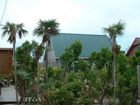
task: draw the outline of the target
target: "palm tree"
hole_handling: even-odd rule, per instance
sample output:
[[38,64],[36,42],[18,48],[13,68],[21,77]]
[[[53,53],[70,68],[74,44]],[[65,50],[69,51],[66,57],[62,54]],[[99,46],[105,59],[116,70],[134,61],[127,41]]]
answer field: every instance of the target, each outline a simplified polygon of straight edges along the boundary
[[22,23],[20,24],[16,24],[7,22],[6,25],[5,24],[2,28],[3,32],[2,33],[2,37],[6,37],[4,36],[9,35],[7,42],[8,41],[11,43],[13,43],[13,58],[14,72],[15,85],[16,91],[16,97],[17,105],[19,105],[18,100],[17,84],[17,76],[16,72],[17,74],[16,67],[16,59],[15,52],[16,38],[17,33],[19,36],[19,38],[23,38],[21,37],[27,33],[27,32],[24,28],[23,30],[24,25]]
[[46,43],[45,57],[44,58],[46,62],[45,63],[46,68],[45,66],[46,69],[46,80],[48,80],[48,52],[50,48],[51,44],[51,37],[54,36],[58,35],[59,33],[59,28],[58,30],[59,26],[59,23],[54,19],[50,19],[52,20],[46,20],[48,21],[44,20],[46,21],[39,20],[38,25],[34,30],[33,33],[35,34],[33,35],[42,36],[42,43]]
[[18,79],[17,84],[19,88],[18,91],[20,95],[20,100],[21,104],[25,105],[25,100],[26,102],[25,98],[27,97],[27,80],[28,82],[31,78],[30,79],[30,75],[27,71],[21,70],[17,70],[17,77]]
[[109,34],[109,36],[112,42],[112,46],[113,60],[113,80],[114,94],[114,104],[116,104],[116,99],[115,101],[116,96],[115,92],[116,86],[116,72],[115,74],[116,70],[116,56],[118,48],[117,50],[117,44],[116,40],[117,36],[122,36],[125,28],[125,24],[120,21],[116,24],[113,24],[111,25],[107,28],[103,28],[104,32]]

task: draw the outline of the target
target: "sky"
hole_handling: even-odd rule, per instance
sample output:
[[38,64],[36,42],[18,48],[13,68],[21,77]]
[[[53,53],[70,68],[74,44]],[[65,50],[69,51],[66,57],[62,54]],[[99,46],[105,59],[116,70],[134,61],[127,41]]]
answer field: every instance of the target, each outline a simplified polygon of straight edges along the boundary
[[[33,31],[36,26],[40,18],[42,20],[55,19],[60,23],[60,27],[59,28],[61,33],[66,33],[97,34],[101,35],[105,34],[103,31],[103,27],[107,27],[112,24],[116,23],[120,20],[124,22],[126,27],[123,36],[117,38],[117,43],[121,46],[122,50],[123,50],[127,51],[130,46],[135,38],[140,36],[140,0],[8,0],[6,10],[1,24],[4,25],[7,21],[15,23],[24,23],[26,31],[27,29],[28,31],[28,35],[27,35],[20,40],[17,39],[17,46],[21,46],[23,42],[27,40],[30,41],[35,40],[39,42],[40,38],[33,36]],[[0,47],[12,47],[12,45],[7,42],[7,37],[3,38],[0,38]],[[1,18],[3,13],[5,2],[7,0],[0,0],[0,20]],[[3,30],[0,30],[0,35],[2,31]]]

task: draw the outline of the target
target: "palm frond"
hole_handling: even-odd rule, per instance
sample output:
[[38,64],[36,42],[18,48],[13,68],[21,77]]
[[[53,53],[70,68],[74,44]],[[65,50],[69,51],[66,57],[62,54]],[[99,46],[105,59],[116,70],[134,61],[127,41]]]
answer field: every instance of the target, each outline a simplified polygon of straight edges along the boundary
[[4,35],[9,35],[8,41],[11,43],[13,42],[14,39],[15,41],[16,32],[16,28],[14,23],[10,23],[8,21],[4,27],[2,27],[3,32],[2,33],[2,37],[6,36]]
[[26,80],[30,79],[30,74],[23,70],[17,70],[17,76],[21,78],[19,79]]
[[33,30],[33,35],[35,35],[40,36],[44,34],[45,29],[44,28],[44,24],[42,20],[39,20],[39,21],[36,28]]
[[27,30],[23,29],[24,25],[25,24],[21,23],[16,25],[17,32],[19,36],[19,38],[22,38],[22,36],[28,33]]
[[3,30],[2,35],[2,37],[5,37],[6,34],[9,34],[10,28],[10,23],[8,22],[7,21],[6,25],[1,28]]
[[11,43],[13,42],[13,41],[12,37],[9,37],[7,41]]
[[104,30],[104,33],[108,33],[111,40],[112,39],[115,37],[116,33],[113,27],[111,26],[107,28],[102,29]]
[[125,27],[125,23],[122,23],[120,20],[118,23],[114,25],[114,28],[116,28],[116,31],[118,35],[122,35],[124,32]]
[[[44,20],[46,21],[39,20],[37,28],[33,31],[37,33],[34,34],[38,33],[36,34],[43,34],[50,31],[47,30],[53,30],[52,32],[57,32],[55,31],[54,30],[59,30],[58,27],[59,27],[59,23],[57,23],[55,19],[51,19],[53,20],[46,20],[48,21]],[[50,34],[50,33],[49,32],[49,34]]]
[[23,30],[24,25],[22,23],[20,24],[19,24],[15,25],[17,24],[7,22],[5,26],[2,27],[2,32],[3,30],[2,35],[2,37],[6,37],[4,36],[7,35],[9,36],[7,41],[11,42],[9,43],[14,43],[12,42],[16,41],[16,34],[17,32],[20,38],[21,38],[23,34],[24,36],[27,32],[24,28]]
[[34,29],[33,34],[38,36],[42,36],[43,37],[42,42],[43,43],[49,41],[50,37],[56,35],[58,35],[60,30],[58,29],[59,25],[59,23],[54,19],[50,19],[52,20],[43,20],[45,21],[39,20],[39,21],[36,28]]
[[1,38],[5,37],[8,32],[6,29],[5,31],[3,31],[1,36],[3,37]]
[[121,36],[123,33],[125,28],[125,24],[120,21],[116,24],[113,24],[111,25],[107,28],[103,28],[103,30],[104,32],[109,34],[110,39],[116,38],[117,36]]

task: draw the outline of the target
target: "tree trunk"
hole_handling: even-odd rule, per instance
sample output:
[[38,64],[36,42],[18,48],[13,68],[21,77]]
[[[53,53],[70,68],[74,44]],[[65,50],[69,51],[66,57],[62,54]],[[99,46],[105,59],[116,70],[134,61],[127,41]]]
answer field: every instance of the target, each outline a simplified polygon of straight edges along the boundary
[[39,79],[38,73],[39,69],[39,60],[37,60],[37,103],[39,104],[40,99],[39,101],[40,97],[40,92]]
[[45,62],[46,74],[45,80],[47,81],[48,79],[48,47],[46,43],[45,57]]
[[133,90],[132,95],[132,105],[137,105],[137,90]]
[[25,105],[26,101],[26,96],[27,98],[26,91],[26,82],[21,80],[20,79],[20,83],[21,83],[19,87],[21,89],[19,90],[20,96],[20,103],[23,105]]
[[113,60],[113,93],[114,105],[116,105],[116,91],[115,93],[116,89],[116,38],[114,37],[112,42],[112,46]]
[[113,56],[113,92],[114,90],[113,95],[114,101],[114,105],[116,105],[116,57],[114,53]]
[[102,96],[101,94],[100,105],[103,105],[103,100],[106,94],[106,89],[104,89],[103,92]]
[[64,83],[68,82],[67,81],[67,75],[68,69],[68,65],[67,62],[64,70]]
[[18,97],[17,84],[17,77],[16,64],[16,55],[15,50],[16,48],[15,47],[16,41],[13,41],[13,62],[14,66],[13,64],[14,68],[14,73],[15,85],[16,93],[16,97],[17,105],[19,105]]
[[112,46],[113,60],[113,93],[114,105],[116,105],[116,91],[115,93],[116,89],[116,51],[115,53],[116,49],[116,39],[114,37],[112,42]]

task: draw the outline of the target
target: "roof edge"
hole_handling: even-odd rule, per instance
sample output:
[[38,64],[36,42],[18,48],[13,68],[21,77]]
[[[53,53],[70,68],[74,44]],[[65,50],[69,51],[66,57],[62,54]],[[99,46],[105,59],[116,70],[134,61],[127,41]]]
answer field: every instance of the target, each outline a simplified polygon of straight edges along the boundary
[[126,53],[126,56],[128,56],[130,52],[134,46],[133,46],[137,38],[138,37],[136,37],[129,48]]
[[0,50],[13,50],[13,48],[0,48]]

